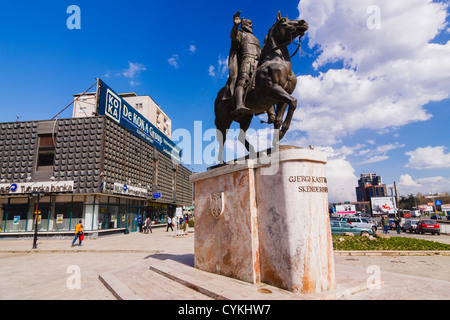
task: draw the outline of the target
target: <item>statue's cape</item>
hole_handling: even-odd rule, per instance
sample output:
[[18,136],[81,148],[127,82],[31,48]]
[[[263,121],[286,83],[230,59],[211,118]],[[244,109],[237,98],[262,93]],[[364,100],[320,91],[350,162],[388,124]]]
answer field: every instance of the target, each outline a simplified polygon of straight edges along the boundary
[[231,99],[231,100],[234,106],[234,101],[233,97],[234,95],[234,91],[238,75],[239,64],[238,61],[238,51],[236,46],[232,41],[229,55],[228,62],[228,66],[229,72],[228,79],[225,88],[226,88],[223,99],[226,100]]

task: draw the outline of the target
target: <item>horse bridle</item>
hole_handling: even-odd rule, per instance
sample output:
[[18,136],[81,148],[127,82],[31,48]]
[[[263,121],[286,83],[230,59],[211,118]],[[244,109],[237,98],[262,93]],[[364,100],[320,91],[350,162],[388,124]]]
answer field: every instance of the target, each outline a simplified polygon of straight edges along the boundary
[[[264,55],[268,55],[271,53],[276,51],[277,50],[287,46],[292,43],[295,38],[293,40],[292,36],[293,32],[290,32],[290,41],[288,41],[276,47],[270,51],[266,54]],[[294,53],[290,56],[290,60],[301,48],[301,38],[299,35],[299,39],[297,48]]]

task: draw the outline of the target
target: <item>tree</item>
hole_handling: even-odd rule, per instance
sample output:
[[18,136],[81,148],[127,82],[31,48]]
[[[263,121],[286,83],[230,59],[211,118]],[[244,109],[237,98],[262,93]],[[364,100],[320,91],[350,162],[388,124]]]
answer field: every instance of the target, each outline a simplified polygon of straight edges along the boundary
[[413,194],[409,194],[409,196],[408,197],[402,196],[400,196],[399,203],[399,209],[402,209],[411,210],[417,206],[417,203],[416,198]]

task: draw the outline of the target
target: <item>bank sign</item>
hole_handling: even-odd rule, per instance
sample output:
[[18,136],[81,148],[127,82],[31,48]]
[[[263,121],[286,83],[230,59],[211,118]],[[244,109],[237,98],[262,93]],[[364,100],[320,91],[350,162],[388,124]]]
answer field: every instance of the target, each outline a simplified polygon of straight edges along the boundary
[[140,197],[147,198],[148,194],[148,190],[146,189],[133,186],[124,184],[116,183],[114,183],[113,189],[114,193],[119,194],[134,196]]
[[45,193],[72,193],[74,188],[74,181],[61,181],[57,182],[49,181],[47,182],[40,182],[22,183],[0,184],[0,194],[4,195],[27,194],[31,194],[36,192]]
[[116,93],[105,83],[100,79],[98,79],[98,86],[97,90],[98,94],[97,111],[98,115],[105,115],[120,125],[130,130],[135,135],[147,141],[159,150],[163,152],[174,160],[179,163],[181,162],[181,149],[173,142],[168,138],[156,127]]

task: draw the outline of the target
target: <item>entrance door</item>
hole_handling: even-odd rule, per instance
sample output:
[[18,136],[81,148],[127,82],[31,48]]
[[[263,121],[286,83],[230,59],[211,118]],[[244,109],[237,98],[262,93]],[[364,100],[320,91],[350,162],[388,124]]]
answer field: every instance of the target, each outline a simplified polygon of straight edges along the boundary
[[138,227],[138,215],[139,217],[138,213],[131,213],[132,219],[132,226],[131,230],[132,232],[136,232]]

